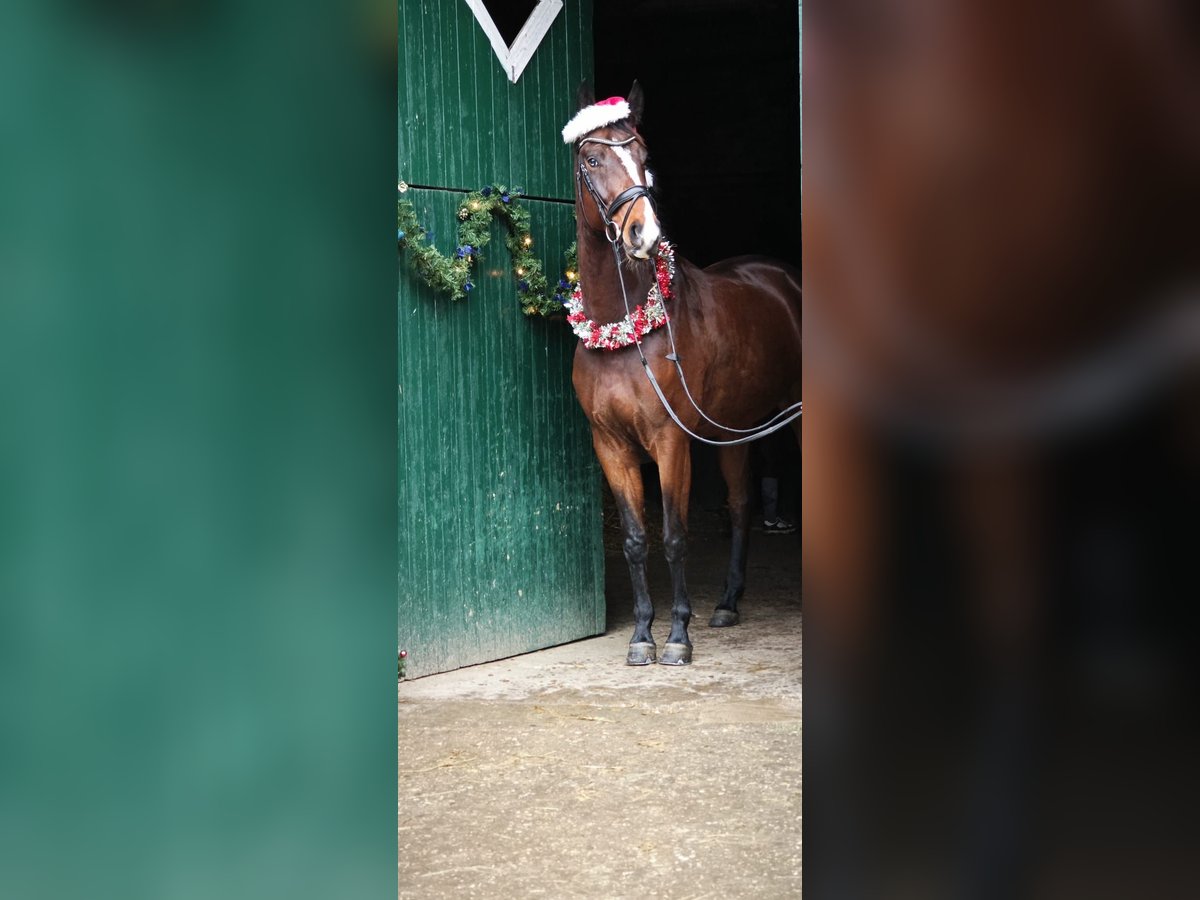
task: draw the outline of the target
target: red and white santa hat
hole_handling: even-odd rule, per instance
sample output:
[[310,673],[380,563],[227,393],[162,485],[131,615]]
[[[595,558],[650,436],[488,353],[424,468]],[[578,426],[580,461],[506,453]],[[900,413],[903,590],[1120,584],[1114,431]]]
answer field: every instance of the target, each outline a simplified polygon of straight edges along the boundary
[[629,104],[623,97],[611,97],[583,108],[570,120],[562,130],[563,143],[570,144],[592,131],[630,117],[631,111]]

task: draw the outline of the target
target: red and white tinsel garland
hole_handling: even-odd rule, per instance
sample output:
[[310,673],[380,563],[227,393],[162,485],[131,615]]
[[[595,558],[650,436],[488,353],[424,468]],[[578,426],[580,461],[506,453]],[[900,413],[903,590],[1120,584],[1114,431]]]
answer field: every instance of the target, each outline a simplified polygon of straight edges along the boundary
[[668,317],[664,301],[673,297],[672,285],[675,272],[674,246],[665,240],[660,242],[655,260],[656,281],[649,289],[645,305],[640,305],[620,321],[601,325],[588,318],[582,309],[582,283],[576,282],[570,298],[565,305],[568,312],[567,319],[575,333],[589,349],[617,350],[638,343],[645,334],[666,324]]

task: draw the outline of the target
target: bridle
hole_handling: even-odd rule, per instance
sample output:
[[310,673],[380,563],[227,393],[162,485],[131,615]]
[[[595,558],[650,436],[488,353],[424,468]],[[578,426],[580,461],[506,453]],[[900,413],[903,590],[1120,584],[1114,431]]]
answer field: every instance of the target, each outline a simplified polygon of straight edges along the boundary
[[[802,415],[802,402],[794,403],[760,425],[747,429],[734,428],[717,422],[708,416],[698,405],[688,388],[676,347],[669,314],[665,319],[670,349],[665,358],[673,363],[686,396],[694,410],[708,423],[724,431],[742,436],[725,440],[714,440],[697,435],[682,422],[670,404],[650,367],[641,346],[641,339],[635,342],[641,363],[649,381],[664,409],[677,426],[692,438],[713,446],[731,446],[750,442],[763,438],[788,425]],[[620,257],[622,235],[636,199],[644,198],[657,216],[656,204],[649,186],[634,184],[620,192],[610,203],[606,202],[590,178],[584,160],[578,159],[576,175],[577,185],[582,184],[592,197],[603,221],[605,237],[612,249],[627,317],[631,314]],[[639,135],[634,134],[622,141],[586,136],[576,143],[577,155],[585,143],[592,142],[611,147],[622,147],[634,142],[646,145]],[[628,206],[619,225],[615,222],[616,214],[624,206]],[[585,206],[583,213],[586,221],[587,213]]]
[[[585,161],[579,158],[576,175],[577,183],[581,181],[591,195],[602,218],[606,239],[615,247],[620,239],[633,208],[633,202],[644,197],[657,217],[656,202],[648,186],[639,184],[632,185],[619,193],[610,203],[606,202],[590,178]],[[644,142],[639,135],[635,134],[627,138],[619,141],[596,137],[584,137],[579,140],[577,146],[577,154],[585,143],[593,142],[612,147],[622,147],[634,142],[640,143],[645,148]],[[622,206],[629,206],[619,226],[615,221],[615,216]]]

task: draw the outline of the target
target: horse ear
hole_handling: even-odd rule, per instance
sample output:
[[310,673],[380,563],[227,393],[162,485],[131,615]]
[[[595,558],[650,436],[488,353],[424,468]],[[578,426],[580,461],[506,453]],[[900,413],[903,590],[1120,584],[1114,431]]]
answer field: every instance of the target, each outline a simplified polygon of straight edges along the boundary
[[644,106],[644,96],[640,83],[635,79],[630,89],[627,99],[631,112],[631,121],[635,126],[639,124],[641,120]]
[[578,108],[582,109],[593,104],[595,100],[594,90],[588,80],[584,79],[580,84],[577,93],[577,100]]

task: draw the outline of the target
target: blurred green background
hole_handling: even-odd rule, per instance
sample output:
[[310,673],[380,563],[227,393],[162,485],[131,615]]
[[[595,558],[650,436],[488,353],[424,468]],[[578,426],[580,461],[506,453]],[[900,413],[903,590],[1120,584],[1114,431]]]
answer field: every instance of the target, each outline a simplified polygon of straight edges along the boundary
[[192,0],[58,0],[6,4],[0,15],[0,712],[0,865],[7,897],[394,897],[396,840],[394,351],[395,6],[386,0],[306,5]]

